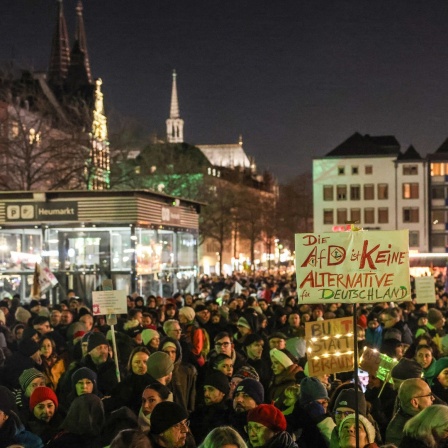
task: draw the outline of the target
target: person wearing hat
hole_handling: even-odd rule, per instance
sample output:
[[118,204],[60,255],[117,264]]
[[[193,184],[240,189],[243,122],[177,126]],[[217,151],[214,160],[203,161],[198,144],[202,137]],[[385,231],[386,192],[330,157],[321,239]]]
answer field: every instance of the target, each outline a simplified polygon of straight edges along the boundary
[[145,347],[152,353],[159,350],[158,349],[160,342],[160,335],[158,331],[151,329],[143,329],[141,336],[142,336],[142,342]]
[[205,357],[209,350],[210,346],[210,340],[208,334],[205,329],[199,327],[198,323],[195,319],[196,314],[194,308],[186,306],[179,310],[179,319],[182,329],[182,333],[181,343],[183,354],[186,358],[186,361],[192,364],[198,369],[205,365]]
[[387,427],[385,441],[387,443],[392,443],[399,446],[403,437],[403,429],[407,421],[427,407],[431,406],[433,404],[434,400],[430,387],[422,378],[411,378],[402,381],[398,393],[398,397],[399,407],[397,411],[390,422]]
[[431,387],[432,392],[439,398],[446,403],[448,403],[448,357],[442,357],[436,361],[434,374],[433,381]]
[[173,393],[173,401],[184,407],[189,414],[194,410],[196,401],[196,384],[198,372],[192,364],[183,362],[182,357],[182,349],[178,339],[167,337],[161,342],[160,349],[168,355],[174,364],[170,386]]
[[22,446],[29,448],[43,448],[43,443],[40,437],[25,429],[17,414],[14,412],[15,406],[14,400],[11,396],[11,392],[6,388],[0,387],[0,447],[3,448],[15,445]]
[[109,353],[109,343],[103,333],[97,332],[90,333],[87,343],[87,354],[81,361],[80,366],[88,368],[97,374],[97,386],[99,391],[105,396],[110,395],[115,387],[118,383],[115,364]]
[[285,408],[283,401],[285,397],[284,394],[285,389],[290,386],[296,384],[296,376],[299,372],[303,372],[303,368],[301,367],[293,361],[293,356],[286,350],[281,350],[274,348],[270,350],[270,354],[272,369],[274,376],[267,390],[268,402],[275,402],[276,406],[281,410]]
[[238,431],[239,434],[244,438],[246,437],[245,428],[247,421],[247,416],[248,412],[264,402],[264,391],[263,387],[259,381],[248,378],[241,381],[237,386],[235,390],[232,404],[234,406],[228,411],[229,424]]
[[243,351],[246,355],[247,359],[247,364],[255,369],[265,390],[268,388],[273,374],[270,362],[266,358],[265,360],[263,354],[265,343],[264,338],[258,334],[249,334],[243,342]]
[[382,341],[382,336],[383,328],[380,323],[377,313],[371,312],[367,317],[367,328],[365,331],[365,337],[367,345],[372,348],[380,349]]
[[344,418],[341,423],[338,432],[340,443],[337,447],[344,448],[378,448],[378,446],[375,442],[375,429],[372,424],[367,418],[362,415],[358,416],[359,420],[358,433],[358,440],[356,437],[356,430],[355,426],[356,424],[355,415],[351,414]]
[[173,402],[165,401],[156,405],[153,410],[150,417],[150,432],[149,434],[151,442],[153,448],[180,448],[186,446],[189,433],[189,424],[188,415],[183,407]]
[[275,348],[279,350],[282,350],[286,348],[286,344],[287,336],[283,333],[278,331],[273,333],[271,333],[268,337],[270,351],[271,350]]
[[383,330],[383,340],[381,345],[380,352],[392,358],[399,360],[403,357],[403,351],[402,334],[397,328],[392,328],[387,330]]
[[407,379],[414,378],[421,378],[423,373],[423,369],[421,365],[416,361],[412,359],[403,358],[391,369],[391,375],[393,382],[394,391],[398,391],[403,381]]
[[63,421],[63,417],[58,410],[58,399],[53,390],[47,387],[36,387],[32,393],[30,398],[29,407],[30,415],[26,423],[26,428],[41,438],[44,443],[46,443],[54,437],[59,431],[59,427]]
[[196,408],[190,416],[191,424],[191,431],[195,439],[197,445],[201,443],[205,437],[214,427],[226,424],[227,420],[228,406],[226,400],[230,390],[229,378],[221,372],[216,371],[206,377],[204,383],[204,400],[205,404]]
[[435,308],[429,308],[427,315],[427,322],[425,326],[420,328],[416,331],[415,338],[427,333],[437,345],[440,351],[442,349],[442,345],[443,329],[445,322],[445,318],[441,311]]
[[138,417],[138,425],[141,430],[147,434],[150,428],[150,417],[153,410],[156,405],[164,401],[172,401],[173,395],[169,388],[158,382],[155,382],[145,387],[142,393],[141,402],[141,406],[139,410]]
[[288,432],[293,433],[301,429],[300,437],[298,440],[299,446],[316,446],[320,447],[329,446],[332,432],[335,426],[335,424],[327,409],[329,399],[327,389],[321,381],[315,377],[304,377],[300,383],[300,395],[294,406],[293,411],[285,417],[288,423]]
[[297,448],[298,446],[287,431],[287,423],[285,417],[277,407],[267,404],[262,404],[249,411],[247,417],[247,433],[251,447],[276,448]]
[[162,351],[157,351],[149,356],[147,363],[147,372],[151,379],[150,384],[156,381],[160,382],[162,384],[167,385],[171,382],[172,378],[172,373],[174,369],[174,364],[172,360],[168,354]]

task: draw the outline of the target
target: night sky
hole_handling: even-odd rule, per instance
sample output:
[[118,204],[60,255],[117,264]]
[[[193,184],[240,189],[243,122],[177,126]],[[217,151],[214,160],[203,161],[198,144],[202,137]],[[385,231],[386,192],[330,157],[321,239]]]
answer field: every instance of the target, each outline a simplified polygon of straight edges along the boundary
[[[394,134],[405,150],[412,143],[422,155],[435,151],[448,136],[448,2],[440,0],[221,0],[84,0],[84,15],[93,77],[102,77],[107,113],[136,118],[149,132],[163,136],[169,111],[172,68],[177,70],[181,115],[185,122],[184,135],[187,142],[194,144],[236,143],[242,133],[246,152],[256,158],[259,168],[269,168],[282,181],[311,168],[312,157],[322,156],[355,132],[376,135]],[[0,64],[14,59],[18,65],[46,71],[49,59],[51,39],[55,24],[56,2],[52,0],[2,0],[0,8]],[[70,37],[74,33],[76,0],[64,0],[64,6]]]

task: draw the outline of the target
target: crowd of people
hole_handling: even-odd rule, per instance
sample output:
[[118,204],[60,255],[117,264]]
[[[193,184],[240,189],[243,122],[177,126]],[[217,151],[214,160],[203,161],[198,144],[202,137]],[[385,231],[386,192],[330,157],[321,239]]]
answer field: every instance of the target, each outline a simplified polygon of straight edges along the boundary
[[[0,447],[48,448],[99,447],[229,448],[258,447],[274,448],[443,447],[448,440],[448,336],[444,335],[448,293],[435,283],[435,304],[397,303],[366,303],[357,306],[355,318],[353,304],[308,305],[298,300],[294,277],[278,276],[202,277],[197,294],[177,293],[171,298],[128,296],[128,314],[117,316],[117,323],[111,327],[104,316],[94,316],[88,303],[70,290],[65,300],[50,306],[45,299],[26,301],[19,296],[5,296],[0,302]],[[359,370],[315,377],[309,375],[304,323],[351,316],[356,325],[358,348],[371,347],[399,361],[386,376]]]

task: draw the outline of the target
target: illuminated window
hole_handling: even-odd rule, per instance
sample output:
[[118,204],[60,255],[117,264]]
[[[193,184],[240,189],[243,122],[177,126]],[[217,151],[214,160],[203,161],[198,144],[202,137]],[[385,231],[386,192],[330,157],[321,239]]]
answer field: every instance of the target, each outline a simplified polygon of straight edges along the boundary
[[403,222],[410,223],[414,223],[419,222],[419,210],[416,206],[411,208],[403,208]]
[[361,198],[361,189],[360,185],[351,185],[350,188],[350,199],[353,200],[360,200]]
[[364,187],[364,200],[373,200],[374,198],[374,185],[372,184],[365,184]]
[[332,201],[334,198],[334,190],[333,185],[324,185],[323,190],[323,197],[324,201]]
[[418,173],[418,165],[403,165],[403,175],[417,175]]
[[343,208],[344,209],[337,209],[337,224],[346,224],[347,220],[348,222],[347,209]]
[[380,200],[384,199],[388,199],[388,184],[378,184],[378,188],[377,186],[378,192],[378,199]]
[[347,198],[347,186],[345,185],[338,185],[337,188],[337,200],[346,200]]
[[350,211],[350,220],[353,222],[357,223],[361,221],[361,209],[357,208],[352,208]]
[[375,221],[375,217],[374,208],[365,208],[364,211],[364,223],[369,224],[373,224]]
[[333,224],[334,222],[334,213],[333,209],[324,209],[323,213],[323,218],[324,224]]
[[373,166],[371,165],[366,165],[365,168],[365,174],[369,174],[367,175],[373,174]]
[[448,174],[448,163],[431,163],[431,176],[443,176]]
[[403,190],[402,188],[403,199],[418,199],[419,197],[419,184],[417,183],[404,183],[402,184]]
[[352,166],[352,175],[356,175],[359,174],[359,170],[358,166]]
[[345,173],[345,167],[340,166],[339,168],[338,166],[338,175],[344,175]]
[[378,223],[385,224],[389,222],[388,209],[389,208],[379,208],[378,211]]

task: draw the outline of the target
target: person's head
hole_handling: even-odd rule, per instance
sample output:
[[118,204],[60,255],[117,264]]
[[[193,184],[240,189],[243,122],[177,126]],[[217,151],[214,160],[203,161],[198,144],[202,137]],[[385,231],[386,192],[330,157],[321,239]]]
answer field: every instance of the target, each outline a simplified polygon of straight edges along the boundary
[[339,439],[339,446],[342,448],[349,448],[364,447],[369,444],[375,442],[375,428],[364,415],[359,415],[358,437],[358,444],[356,438],[356,424],[355,415],[351,414],[344,418],[340,424],[338,429]]
[[226,332],[220,332],[214,337],[215,347],[216,353],[220,354],[224,354],[228,356],[232,356],[233,347],[233,343],[232,338],[230,334]]
[[414,378],[421,378],[423,370],[419,363],[412,359],[402,358],[398,363],[398,364],[393,367],[391,371],[391,375],[393,382],[393,386],[394,390],[398,390],[403,381],[407,379]]
[[360,390],[356,393],[354,388],[342,389],[336,398],[335,403],[333,408],[333,412],[334,418],[336,425],[340,425],[344,418],[350,415],[355,413],[356,405],[356,398],[359,413],[364,416],[368,415],[367,414],[367,406],[364,394]]
[[46,359],[50,358],[52,355],[56,353],[56,345],[53,339],[47,337],[43,337],[39,343],[40,351],[41,356]]
[[229,393],[230,390],[229,379],[228,377],[219,371],[215,371],[215,372],[209,375],[205,378],[204,385],[204,401],[207,406],[220,403],[224,400]]
[[202,443],[200,444],[198,448],[247,448],[246,444],[240,435],[232,427],[228,426],[222,426],[213,429],[206,437]]
[[109,448],[152,448],[149,440],[145,433],[140,430],[136,429],[124,429],[119,432],[112,441]]
[[181,355],[181,348],[179,343],[177,339],[171,338],[167,338],[162,342],[161,346],[161,350],[169,355],[172,362],[174,363],[178,360]]
[[424,409],[416,415],[407,421],[402,432],[405,436],[409,436],[423,443],[424,446],[434,448],[441,445],[444,440],[448,438],[448,406],[444,405],[432,405]]
[[222,353],[217,355],[213,358],[210,361],[212,365],[213,370],[216,370],[221,372],[225,375],[231,378],[233,374],[233,367],[234,369],[233,361],[231,357],[227,355]]
[[264,389],[262,385],[259,381],[251,379],[243,379],[237,386],[234,393],[233,404],[233,408],[237,414],[238,413],[246,412],[254,408],[263,403],[264,399]]
[[284,397],[285,395],[284,401],[284,405],[288,407],[293,406],[299,398],[300,394],[300,385],[296,384],[287,387],[284,392]]
[[141,334],[143,345],[144,345],[151,349],[156,350],[158,349],[160,342],[160,335],[156,330],[150,329],[144,329],[142,333]]
[[36,387],[46,386],[45,381],[45,377],[43,373],[38,370],[34,368],[30,368],[23,371],[19,378],[19,383],[23,392],[25,396],[29,398]]
[[185,325],[186,325],[192,322],[195,318],[195,311],[192,307],[186,306],[179,310],[179,320],[180,324]]
[[34,416],[37,420],[43,421],[48,423],[53,417],[58,407],[58,400],[56,395],[52,389],[48,387],[36,387],[30,396],[29,407],[30,411],[32,411]]
[[60,310],[58,309],[53,309],[50,314],[50,322],[52,326],[53,327],[57,327],[61,322],[61,318],[62,314]]
[[242,336],[246,336],[252,333],[252,329],[248,321],[245,317],[240,317],[237,322],[237,327],[238,331]]
[[49,318],[45,316],[38,316],[33,319],[33,328],[42,336],[47,333],[52,331]]
[[145,347],[139,346],[134,348],[131,353],[129,359],[127,368],[129,373],[130,372],[136,375],[142,375],[146,374],[147,370],[147,361],[150,355],[149,350]]
[[403,381],[398,391],[398,397],[402,410],[410,415],[415,415],[419,412],[427,407],[433,405],[434,397],[428,384],[423,379],[417,378],[411,378]]
[[247,419],[247,431],[251,445],[254,447],[260,447],[265,445],[276,435],[281,432],[286,430],[287,425],[285,417],[280,410],[273,405],[262,404],[249,411]]
[[421,345],[416,349],[415,359],[421,366],[423,369],[427,369],[431,364],[433,361],[433,352],[430,346],[426,345]]
[[163,329],[166,335],[171,338],[178,340],[180,340],[182,332],[181,327],[179,321],[178,321],[174,319],[170,319],[165,321],[163,325]]
[[91,331],[93,327],[94,323],[94,319],[92,315],[89,313],[85,313],[79,318],[79,322],[83,323],[86,330],[87,331]]
[[381,321],[384,326],[385,330],[393,327],[400,319],[398,308],[388,308],[381,313]]
[[282,350],[274,348],[270,350],[270,355],[272,366],[272,370],[275,375],[279,375],[294,364],[290,357]]
[[269,343],[269,346],[271,350],[275,348],[276,349],[281,350],[286,348],[286,342],[287,336],[280,332],[275,332],[270,335],[268,339]]
[[444,389],[448,388],[448,357],[442,357],[436,361],[435,367],[434,376],[437,380],[442,386]]
[[186,442],[187,435],[189,431],[189,424],[188,415],[184,408],[178,404],[173,402],[165,401],[156,405],[153,410],[150,417],[150,432],[161,446],[168,448],[180,448],[184,446]]
[[150,385],[145,388],[142,394],[142,411],[145,416],[147,416],[151,414],[155,406],[163,401],[167,401],[170,396],[170,391],[167,387],[162,384],[157,382]]
[[211,315],[210,310],[204,305],[196,305],[195,310],[196,316],[199,321],[203,323],[207,323],[210,319]]
[[428,310],[428,311],[427,317],[429,324],[436,328],[438,330],[442,329],[445,323],[445,318],[442,313],[442,312],[434,308],[432,308]]
[[148,328],[151,324],[152,326],[152,318],[151,314],[147,312],[143,312],[142,315],[142,321],[141,323],[144,328]]
[[301,323],[300,314],[295,312],[292,312],[288,317],[288,324],[289,324],[291,328],[299,328]]
[[306,377],[301,380],[300,385],[300,391],[299,402],[303,406],[315,401],[319,402],[325,409],[328,404],[328,393],[326,388],[322,382],[315,377]]
[[106,362],[109,356],[109,344],[106,338],[102,333],[98,332],[94,332],[89,335],[87,346],[87,353],[89,354],[92,361],[95,365],[100,365]]
[[243,343],[246,353],[249,359],[253,360],[257,360],[261,359],[263,352],[264,342],[263,338],[259,335],[255,334],[249,334],[245,339]]
[[9,391],[5,386],[0,386],[0,430],[8,419],[13,411],[17,411],[17,407],[15,403],[15,398],[11,391]]
[[169,355],[162,351],[157,351],[150,355],[147,361],[147,373],[153,378],[166,386],[170,382],[172,377],[172,373],[174,369],[174,364]]
[[72,387],[74,390],[77,397],[84,394],[95,393],[96,389],[97,379],[97,374],[89,368],[85,367],[81,367],[74,372],[71,379]]
[[68,309],[64,309],[61,313],[61,319],[60,323],[65,326],[68,325],[70,325],[73,321],[74,317],[72,311]]

